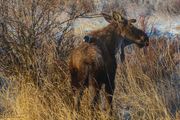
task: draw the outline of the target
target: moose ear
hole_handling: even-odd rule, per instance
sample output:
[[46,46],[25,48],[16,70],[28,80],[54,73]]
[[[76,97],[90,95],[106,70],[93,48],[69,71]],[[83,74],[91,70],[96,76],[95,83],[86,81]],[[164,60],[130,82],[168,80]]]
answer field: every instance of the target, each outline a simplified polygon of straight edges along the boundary
[[127,21],[130,23],[135,23],[136,21],[136,19],[131,19]]
[[122,22],[124,21],[124,19],[121,14],[115,11],[113,11],[113,18],[115,21]]
[[111,16],[107,14],[102,12],[101,14],[102,14],[104,18],[107,22],[111,23],[113,19],[112,18]]

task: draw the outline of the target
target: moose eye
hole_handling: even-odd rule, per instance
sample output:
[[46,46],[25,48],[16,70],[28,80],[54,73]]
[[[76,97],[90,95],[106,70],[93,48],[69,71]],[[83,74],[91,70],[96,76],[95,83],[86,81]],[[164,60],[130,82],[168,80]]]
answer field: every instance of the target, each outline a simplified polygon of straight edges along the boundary
[[133,25],[131,24],[128,26],[133,27]]

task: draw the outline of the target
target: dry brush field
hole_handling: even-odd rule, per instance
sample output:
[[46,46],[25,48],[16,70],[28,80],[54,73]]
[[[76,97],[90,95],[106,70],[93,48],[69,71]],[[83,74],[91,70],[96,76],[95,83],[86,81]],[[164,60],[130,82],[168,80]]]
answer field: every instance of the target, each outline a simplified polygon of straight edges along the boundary
[[[126,60],[122,65],[119,60],[116,76],[116,84],[115,93],[113,99],[113,115],[109,116],[107,112],[103,110],[104,100],[104,91],[101,92],[101,98],[102,104],[98,105],[100,109],[93,111],[88,106],[89,96],[88,90],[85,91],[81,105],[81,109],[79,113],[76,112],[73,107],[73,97],[70,82],[70,76],[68,68],[69,55],[74,48],[82,41],[83,36],[77,36],[73,34],[74,30],[73,23],[77,18],[87,17],[91,11],[92,13],[94,5],[89,3],[92,7],[88,8],[84,2],[78,2],[79,6],[75,5],[71,0],[51,0],[50,2],[45,0],[29,0],[25,1],[7,0],[0,0],[0,7],[1,9],[0,14],[1,22],[0,31],[0,119],[7,120],[92,120],[90,119],[107,120],[111,119],[114,120],[128,119],[137,120],[180,120],[180,37],[177,36],[170,40],[165,37],[151,37],[149,46],[145,49],[141,50],[134,46],[126,48]],[[57,31],[61,33],[60,37],[55,38]],[[117,54],[117,60],[119,59]],[[65,18],[61,16],[66,16]]]

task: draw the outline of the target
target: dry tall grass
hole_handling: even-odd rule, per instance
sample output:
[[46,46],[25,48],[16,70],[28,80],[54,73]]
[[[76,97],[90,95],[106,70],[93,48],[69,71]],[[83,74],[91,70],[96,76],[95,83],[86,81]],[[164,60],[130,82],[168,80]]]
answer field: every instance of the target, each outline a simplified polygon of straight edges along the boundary
[[[176,57],[180,54],[176,52],[175,45],[163,40],[156,41],[154,40],[150,40],[152,41],[146,53],[135,48],[131,53],[127,55],[125,64],[119,64],[118,71],[116,77],[116,87],[113,105],[114,107],[114,114],[111,118],[104,110],[90,111],[88,104],[88,91],[85,92],[81,106],[81,111],[78,113],[73,109],[72,94],[69,82],[69,73],[68,73],[66,61],[57,61],[54,57],[56,53],[54,46],[46,43],[40,53],[42,54],[41,59],[37,56],[33,59],[38,61],[42,59],[46,61],[38,70],[45,73],[40,77],[43,82],[40,88],[35,85],[31,74],[35,72],[30,69],[23,69],[26,74],[21,73],[9,76],[10,83],[1,90],[1,118],[9,120],[31,120],[36,119],[40,120],[47,119],[58,120],[65,119],[72,120],[77,119],[81,120],[92,119],[122,119],[124,115],[133,119],[162,120],[169,120],[174,119],[172,109],[178,108],[179,102],[179,91],[178,85],[179,80],[175,80],[172,75],[180,71],[177,67],[178,60]],[[177,118],[178,120],[179,111],[175,111]],[[101,100],[104,100],[102,96]]]

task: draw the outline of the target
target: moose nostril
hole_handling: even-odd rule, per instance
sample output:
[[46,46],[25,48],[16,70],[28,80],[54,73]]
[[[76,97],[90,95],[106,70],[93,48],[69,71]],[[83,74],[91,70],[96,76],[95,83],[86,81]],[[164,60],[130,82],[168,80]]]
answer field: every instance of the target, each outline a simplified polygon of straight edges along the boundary
[[149,42],[146,42],[146,46],[149,46]]

